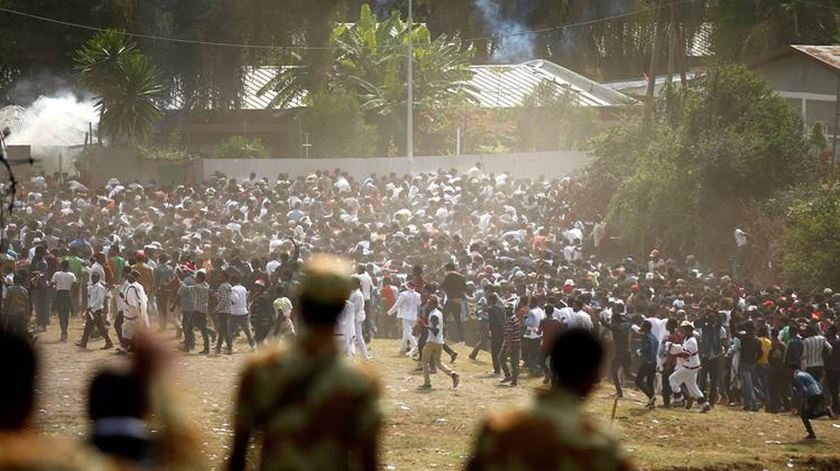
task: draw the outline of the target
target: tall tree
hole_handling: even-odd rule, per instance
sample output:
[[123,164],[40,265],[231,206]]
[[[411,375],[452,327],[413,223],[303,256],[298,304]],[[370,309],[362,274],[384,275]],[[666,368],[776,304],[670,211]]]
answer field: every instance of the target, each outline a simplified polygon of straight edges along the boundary
[[99,34],[85,43],[77,54],[76,61],[80,83],[96,95],[96,106],[100,114],[100,132],[116,143],[136,143],[150,134],[154,126],[162,114],[161,103],[165,95],[165,87],[160,73],[147,57],[142,54],[134,43],[121,33],[113,31],[107,31]]

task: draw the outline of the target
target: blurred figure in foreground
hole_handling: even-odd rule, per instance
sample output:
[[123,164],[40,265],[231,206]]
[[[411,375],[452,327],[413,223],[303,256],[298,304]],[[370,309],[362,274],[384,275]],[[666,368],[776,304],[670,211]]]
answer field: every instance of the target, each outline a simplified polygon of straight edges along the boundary
[[378,470],[378,438],[381,425],[381,415],[378,403],[379,387],[376,381],[349,364],[339,353],[335,337],[336,322],[351,291],[351,267],[348,262],[324,255],[314,256],[307,264],[304,279],[296,306],[303,324],[300,334],[286,347],[261,352],[246,367],[242,377],[235,412],[233,448],[227,469],[234,471],[245,470],[247,452],[251,436],[261,436],[259,469],[266,470]]
[[24,337],[5,332],[0,332],[0,357],[6,362],[0,372],[0,450],[0,468],[4,471],[97,471],[113,469],[110,462],[82,444],[67,440],[47,437],[40,435],[33,422],[33,414],[35,402],[35,379],[39,373],[37,357],[29,341]]
[[135,352],[130,363],[121,368],[111,367],[100,370],[94,377],[89,388],[88,411],[92,424],[91,442],[101,452],[110,457],[124,469],[145,469],[181,471],[208,469],[202,456],[199,436],[189,420],[182,413],[185,409],[166,385],[173,384],[172,378],[167,376],[172,358],[167,346],[147,332],[142,332],[135,337]]
[[584,469],[597,471],[631,469],[621,451],[618,442],[582,412],[581,401],[586,398],[599,381],[599,370],[603,357],[603,350],[598,339],[590,332],[580,329],[570,329],[557,336],[551,351],[551,369],[554,376],[554,387],[538,397],[534,405],[528,409],[494,416],[484,420],[472,456],[467,466],[467,471],[504,470],[563,470]]

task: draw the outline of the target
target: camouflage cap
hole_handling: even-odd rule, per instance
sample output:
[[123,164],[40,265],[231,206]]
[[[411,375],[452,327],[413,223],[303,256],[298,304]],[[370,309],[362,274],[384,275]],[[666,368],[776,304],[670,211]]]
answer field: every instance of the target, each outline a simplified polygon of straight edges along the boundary
[[300,291],[301,298],[309,299],[320,304],[326,304],[341,303],[348,299],[351,291],[352,265],[348,260],[337,256],[325,254],[317,254],[310,258],[304,266],[304,277]]

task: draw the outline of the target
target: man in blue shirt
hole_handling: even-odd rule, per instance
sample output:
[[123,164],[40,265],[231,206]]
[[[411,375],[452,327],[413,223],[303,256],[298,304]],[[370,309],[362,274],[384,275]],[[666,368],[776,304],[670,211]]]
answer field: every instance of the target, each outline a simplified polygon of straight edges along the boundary
[[800,417],[808,434],[804,439],[811,440],[816,439],[810,420],[822,417],[827,415],[833,418],[833,412],[830,407],[824,407],[824,399],[822,387],[814,378],[810,373],[800,370],[798,366],[792,364],[788,367],[792,373],[794,388],[797,395],[801,400],[800,413]]
[[648,398],[647,408],[652,409],[655,407],[655,398],[654,383],[656,371],[658,347],[658,342],[655,336],[651,333],[652,325],[650,321],[646,320],[642,323],[641,330],[641,337],[639,347],[640,364],[636,376],[636,385]]

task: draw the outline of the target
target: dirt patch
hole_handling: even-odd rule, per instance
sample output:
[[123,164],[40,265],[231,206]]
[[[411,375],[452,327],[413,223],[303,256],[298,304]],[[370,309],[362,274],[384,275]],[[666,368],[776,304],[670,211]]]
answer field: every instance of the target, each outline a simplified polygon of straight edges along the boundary
[[[784,414],[749,413],[719,405],[708,414],[691,411],[658,409],[650,412],[643,407],[642,394],[630,389],[619,403],[615,421],[609,424],[613,402],[611,385],[604,384],[587,404],[587,408],[623,438],[628,453],[640,468],[655,470],[747,470],[804,469],[822,471],[840,470],[840,421],[818,420],[813,423],[820,440],[808,443],[801,440],[805,433],[798,417]],[[397,341],[377,340],[372,344],[373,364],[383,383],[384,396],[382,404],[387,417],[383,437],[382,460],[387,469],[406,470],[438,468],[459,469],[468,455],[478,422],[487,413],[527,404],[535,389],[542,387],[540,380],[525,378],[517,389],[503,386],[486,373],[491,369],[488,355],[484,352],[476,363],[469,360],[467,346],[456,345],[460,355],[453,367],[462,374],[462,387],[457,391],[449,390],[450,380],[441,374],[432,377],[433,390],[418,391],[423,375],[414,371],[415,363],[397,353]],[[81,336],[81,323],[73,321],[70,343],[57,343],[58,334],[54,329],[38,338],[44,366],[40,386],[37,419],[45,433],[85,437],[88,425],[85,413],[85,389],[92,374],[98,366],[125,360],[111,353],[95,350],[100,344],[90,343],[91,350],[81,351],[72,344]],[[248,353],[238,353],[232,356],[179,355],[176,364],[178,376],[174,385],[193,420],[200,425],[203,435],[202,443],[209,461],[218,469],[228,452],[231,435],[231,408],[238,372]],[[238,351],[247,352],[247,345],[239,344]]]

